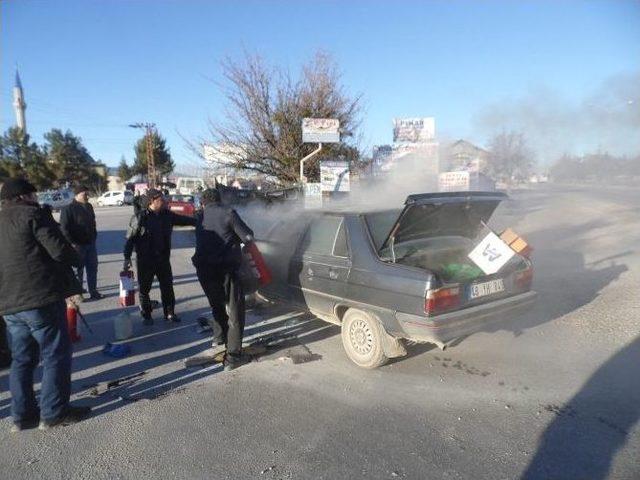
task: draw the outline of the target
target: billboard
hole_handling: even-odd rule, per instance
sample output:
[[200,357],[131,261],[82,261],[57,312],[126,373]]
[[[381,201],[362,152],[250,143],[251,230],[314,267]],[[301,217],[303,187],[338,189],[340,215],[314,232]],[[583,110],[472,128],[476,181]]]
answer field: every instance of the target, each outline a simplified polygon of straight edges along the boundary
[[435,117],[425,117],[423,118],[410,118],[394,119],[393,140],[395,142],[404,142],[415,143],[430,142],[435,139]]
[[340,137],[339,130],[340,124],[338,119],[305,118],[304,117],[302,124],[302,129],[303,143],[340,143]]
[[346,192],[350,191],[349,163],[345,161],[322,161],[320,165],[320,172],[322,191],[333,192]]

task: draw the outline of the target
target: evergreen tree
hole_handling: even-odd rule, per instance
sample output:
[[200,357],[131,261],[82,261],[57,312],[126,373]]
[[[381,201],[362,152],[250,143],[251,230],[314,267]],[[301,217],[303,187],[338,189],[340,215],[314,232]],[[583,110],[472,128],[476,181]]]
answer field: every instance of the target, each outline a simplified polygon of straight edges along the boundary
[[5,132],[0,138],[0,180],[20,176],[27,178],[40,190],[49,188],[53,185],[55,178],[55,174],[47,161],[46,156],[42,149],[34,142],[30,142],[30,138],[28,134],[24,134],[20,128],[12,127]]
[[[175,166],[169,150],[166,146],[166,141],[157,131],[153,130],[151,138],[153,147],[152,149],[155,167],[158,177],[166,175],[172,172]],[[145,135],[135,144],[135,159],[132,168],[132,174],[142,174],[146,177],[148,171],[147,158],[147,140]]]
[[104,189],[106,181],[96,170],[96,163],[82,143],[81,139],[73,135],[69,130],[65,133],[58,129],[53,129],[44,135],[46,142],[44,149],[49,163],[55,174],[55,178],[60,186],[67,183],[72,184],[85,184],[94,191],[100,191]]

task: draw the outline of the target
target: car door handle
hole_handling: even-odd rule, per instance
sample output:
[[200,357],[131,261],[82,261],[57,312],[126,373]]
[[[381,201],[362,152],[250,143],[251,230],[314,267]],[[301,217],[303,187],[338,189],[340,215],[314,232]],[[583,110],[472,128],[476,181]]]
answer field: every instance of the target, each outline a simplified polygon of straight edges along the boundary
[[339,276],[339,272],[336,271],[332,269],[330,269],[329,272],[329,278],[333,280],[337,280]]

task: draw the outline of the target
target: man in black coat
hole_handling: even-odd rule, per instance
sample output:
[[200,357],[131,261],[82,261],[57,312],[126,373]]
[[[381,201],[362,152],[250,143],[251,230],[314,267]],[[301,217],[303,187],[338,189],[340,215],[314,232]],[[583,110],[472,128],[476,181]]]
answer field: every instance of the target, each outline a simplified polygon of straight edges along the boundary
[[[67,328],[65,298],[80,293],[81,289],[70,267],[81,264],[78,254],[65,238],[53,218],[50,210],[38,206],[33,185],[22,179],[10,179],[4,183],[0,192],[2,207],[0,214],[0,314],[4,317],[11,339],[12,361],[10,375],[10,386],[12,401],[13,430],[18,431],[38,425],[43,429],[79,421],[90,412],[87,407],[73,407],[69,405],[71,382],[71,345]],[[42,359],[42,374],[39,409],[34,393],[33,376],[41,355]]]
[[[221,204],[219,191],[214,188],[203,191],[201,198],[204,210],[199,219],[196,229],[196,249],[192,260],[195,267],[198,279],[207,297],[212,310],[214,336],[213,341],[214,351],[217,346],[226,345],[226,353],[224,361],[224,370],[230,370],[247,362],[247,358],[242,355],[242,341],[245,319],[244,291],[238,273],[242,260],[241,244],[253,241],[253,231],[244,223],[235,210]],[[228,304],[229,310],[228,315],[224,304]]]
[[154,277],[157,277],[160,285],[161,297],[165,319],[174,322],[180,322],[179,318],[175,313],[175,297],[173,287],[173,279],[170,259],[172,230],[175,225],[196,225],[196,219],[190,217],[179,215],[167,210],[162,192],[151,188],[147,193],[148,204],[147,208],[132,216],[129,226],[124,251],[124,269],[128,270],[131,266],[131,255],[135,248],[136,254],[140,307],[144,325],[150,325],[154,323],[151,315],[152,305],[149,294]]
[[65,236],[75,248],[82,260],[82,266],[78,267],[76,271],[81,287],[83,283],[85,268],[87,275],[87,285],[91,300],[97,300],[103,297],[97,290],[97,280],[98,258],[96,246],[97,233],[95,213],[92,206],[88,200],[88,188],[84,186],[76,186],[74,190],[75,196],[73,202],[62,209],[60,217],[60,225]]

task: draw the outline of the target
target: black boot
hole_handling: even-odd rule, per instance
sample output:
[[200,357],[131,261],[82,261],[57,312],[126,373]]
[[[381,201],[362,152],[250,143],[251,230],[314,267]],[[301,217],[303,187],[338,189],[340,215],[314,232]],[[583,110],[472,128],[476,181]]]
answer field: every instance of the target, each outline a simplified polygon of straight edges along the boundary
[[153,325],[154,322],[150,311],[141,310],[140,312],[143,319],[142,324],[145,325],[150,326],[148,325]]

